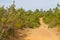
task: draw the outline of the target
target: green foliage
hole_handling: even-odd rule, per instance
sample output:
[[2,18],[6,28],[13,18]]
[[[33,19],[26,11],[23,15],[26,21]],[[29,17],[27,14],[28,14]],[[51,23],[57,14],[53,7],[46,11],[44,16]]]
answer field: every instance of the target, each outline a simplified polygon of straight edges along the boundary
[[29,28],[35,28],[40,26],[39,19],[40,15],[40,11],[37,9],[33,12],[30,10],[26,11],[22,8],[20,8],[16,10],[15,7],[14,2],[9,8],[5,9],[4,7],[0,7],[0,40],[12,40],[13,34],[15,34],[15,27],[16,29],[20,28],[18,29]]
[[57,6],[56,8],[53,9],[55,10],[51,10],[51,9],[47,11],[44,17],[43,21],[47,24],[48,24],[49,27],[52,28],[50,27],[55,27],[59,25],[60,25],[60,10]]
[[[40,17],[43,17],[43,20],[46,24],[48,24],[50,28],[51,27],[52,28],[52,27],[56,27],[57,26],[60,25],[60,9],[58,8],[60,5],[58,5],[58,7],[57,7],[52,10],[52,9],[49,9],[50,10],[44,11],[41,9],[41,11],[38,10],[37,8],[35,11],[31,11],[31,10],[26,11],[23,8],[20,8],[16,10],[15,7],[14,3],[7,9],[4,8],[4,6],[0,7],[0,40],[5,40],[6,37],[8,37],[9,38],[13,36],[13,34],[15,34],[15,30],[14,30],[15,28],[23,29],[23,28],[35,28],[40,26],[39,19]],[[6,39],[6,40],[9,40],[9,39]],[[7,28],[5,29],[5,28]],[[9,37],[8,36],[9,36]],[[3,38],[3,39],[2,39]]]

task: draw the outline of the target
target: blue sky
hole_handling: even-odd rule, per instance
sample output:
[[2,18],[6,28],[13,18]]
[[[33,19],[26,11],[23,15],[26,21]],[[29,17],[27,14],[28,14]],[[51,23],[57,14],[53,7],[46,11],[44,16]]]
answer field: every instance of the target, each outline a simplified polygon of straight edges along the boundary
[[[60,2],[60,0],[15,0],[16,9],[17,8],[25,8],[23,9],[27,10],[31,9],[29,10],[41,9],[41,8],[45,10],[48,10],[50,8],[55,8],[58,2],[59,4]],[[12,4],[13,0],[0,0],[0,6],[5,5],[5,7],[8,7]]]

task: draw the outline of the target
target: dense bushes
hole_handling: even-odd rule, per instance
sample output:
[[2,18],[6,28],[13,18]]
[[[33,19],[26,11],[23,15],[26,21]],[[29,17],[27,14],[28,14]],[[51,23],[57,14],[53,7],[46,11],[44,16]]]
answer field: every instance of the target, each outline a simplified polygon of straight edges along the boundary
[[49,27],[56,27],[60,29],[60,9],[57,7],[53,9],[55,10],[50,9],[46,11],[40,10],[40,12],[37,8],[35,11],[31,11],[31,10],[26,11],[22,8],[16,10],[15,7],[14,2],[10,7],[10,8],[5,9],[4,7],[0,7],[0,40],[9,40],[10,39],[11,40],[11,36],[12,38],[14,33],[15,35],[15,29],[19,29],[28,28],[35,28],[40,26],[39,19],[41,17],[43,17],[43,21],[47,24],[48,24]]
[[[60,10],[57,6],[56,8],[53,9],[55,10],[48,10],[45,15],[43,20],[47,25],[48,23],[49,27],[56,27],[57,25],[57,28],[59,24],[60,25]],[[59,27],[60,27],[60,26],[59,26]]]
[[5,9],[4,7],[0,7],[0,40],[12,40],[12,38],[13,38],[15,33],[15,29],[19,29],[30,28],[34,28],[39,27],[40,23],[39,22],[40,12],[37,8],[37,10],[33,12],[30,10],[26,11],[22,8],[16,10],[15,7],[14,2],[9,8]]

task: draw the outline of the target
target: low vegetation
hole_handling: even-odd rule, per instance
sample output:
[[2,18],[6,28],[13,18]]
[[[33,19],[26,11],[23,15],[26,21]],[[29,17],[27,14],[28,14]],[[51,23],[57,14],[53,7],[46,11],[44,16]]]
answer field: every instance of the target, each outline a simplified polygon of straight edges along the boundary
[[43,9],[39,10],[37,9],[34,11],[30,11],[32,10],[25,11],[23,8],[15,9],[14,1],[13,3],[9,8],[5,9],[4,6],[0,7],[0,40],[10,40],[8,39],[12,40],[11,39],[14,35],[15,34],[15,30],[18,29],[31,28],[35,28],[40,26],[39,19],[41,17],[43,17],[43,21],[47,24],[48,24],[50,28],[54,27],[58,27],[59,30],[60,28],[60,8],[59,10],[60,5],[58,4],[57,3],[57,7],[53,9],[50,9],[46,11],[41,10]]

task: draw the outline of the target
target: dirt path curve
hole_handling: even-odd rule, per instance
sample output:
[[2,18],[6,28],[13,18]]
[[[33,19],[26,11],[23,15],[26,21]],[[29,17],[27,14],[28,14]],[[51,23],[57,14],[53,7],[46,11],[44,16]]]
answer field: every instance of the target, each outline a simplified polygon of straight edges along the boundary
[[49,26],[47,25],[43,22],[43,18],[40,18],[40,20],[41,26],[38,28],[34,29],[30,29],[28,33],[29,33],[25,39],[26,40],[59,40],[57,36],[55,30],[54,32],[54,28],[53,30],[46,28]]

